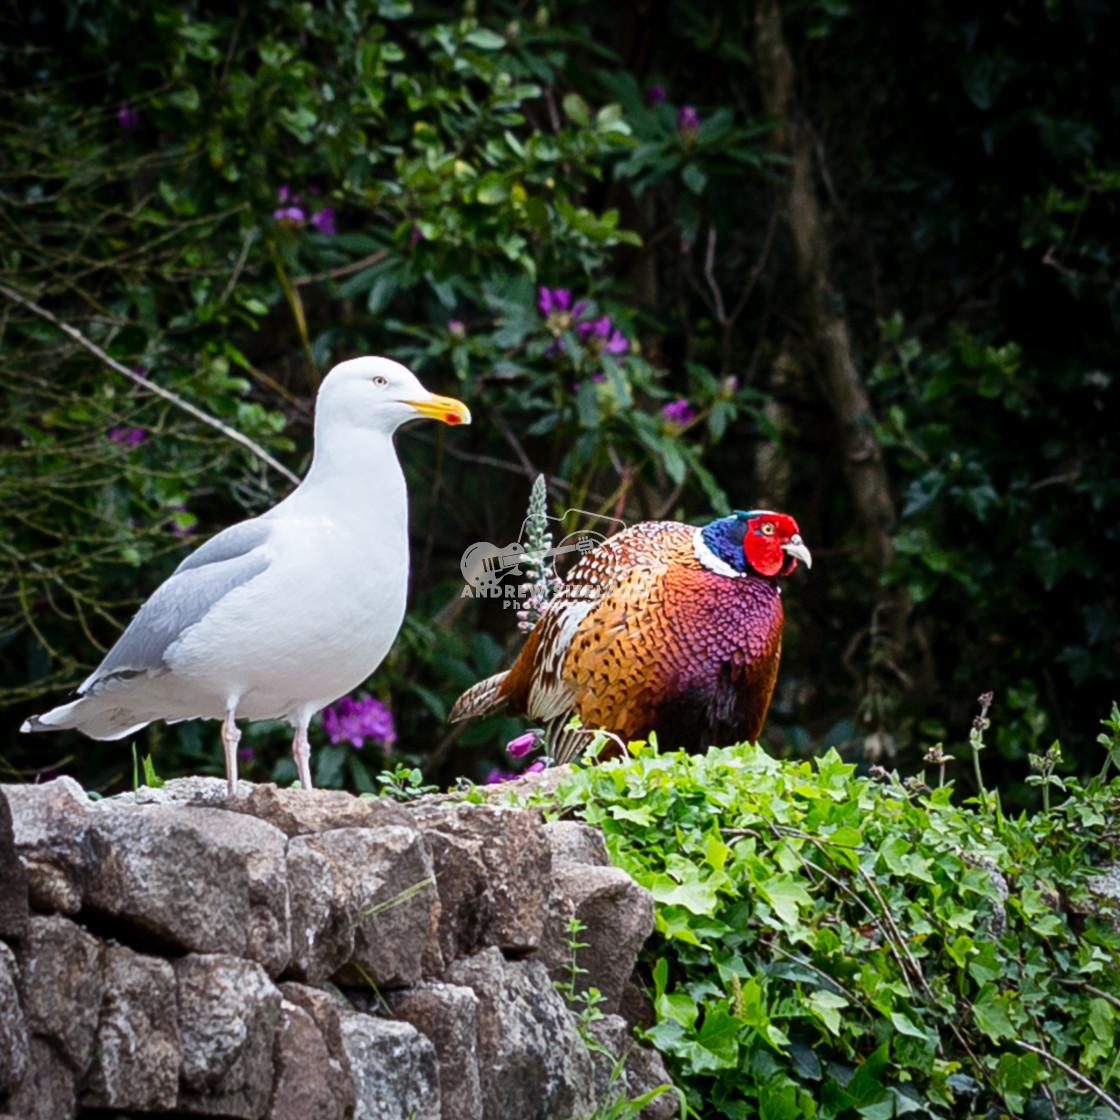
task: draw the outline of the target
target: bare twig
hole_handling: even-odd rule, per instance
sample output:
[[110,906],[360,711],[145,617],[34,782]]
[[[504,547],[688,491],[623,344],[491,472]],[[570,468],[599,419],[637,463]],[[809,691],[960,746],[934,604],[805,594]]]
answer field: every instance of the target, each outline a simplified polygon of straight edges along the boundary
[[723,303],[722,294],[714,275],[715,250],[717,237],[715,228],[711,227],[709,231],[705,256],[704,275],[714,300],[716,316],[718,321],[721,325],[727,325],[727,318]]
[[380,261],[388,255],[388,249],[382,249],[358,261],[317,274],[296,276],[292,278],[292,286],[299,286],[330,279],[337,279],[351,274]]
[[273,457],[255,441],[172,392],[154,383],[142,374],[128,368],[109,355],[77,329],[6,286],[0,284],[0,294],[9,300],[24,307],[57,327],[111,368],[148,391],[158,396],[222,433],[225,437],[243,446],[259,459],[297,485],[300,480],[297,475]]
[[1085,1089],[1093,1094],[1110,1108],[1120,1117],[1120,1103],[1090,1080],[1063,1061],[1042,1048],[1018,1039],[1013,1039],[1017,1045],[1039,1056],[1045,1061],[1055,1065]]
[[528,477],[533,478],[539,473],[533,466],[520,441],[500,411],[496,407],[490,411],[490,417],[517,457],[523,469]]
[[236,285],[246,261],[251,246],[258,232],[257,227],[251,227],[243,237],[242,246],[237,261],[219,301],[219,306],[223,305],[229,297]]

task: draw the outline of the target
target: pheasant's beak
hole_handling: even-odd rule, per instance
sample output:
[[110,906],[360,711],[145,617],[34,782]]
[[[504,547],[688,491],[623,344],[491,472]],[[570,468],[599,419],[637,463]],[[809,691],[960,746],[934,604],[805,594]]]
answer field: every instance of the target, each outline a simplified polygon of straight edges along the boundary
[[789,541],[781,545],[782,550],[791,556],[804,562],[807,568],[811,568],[812,564],[812,560],[810,552],[804,544],[799,534],[794,534]]
[[419,415],[439,420],[450,425],[467,424],[471,423],[471,414],[466,405],[456,399],[432,394],[428,399],[420,401],[404,401],[404,403],[412,407]]

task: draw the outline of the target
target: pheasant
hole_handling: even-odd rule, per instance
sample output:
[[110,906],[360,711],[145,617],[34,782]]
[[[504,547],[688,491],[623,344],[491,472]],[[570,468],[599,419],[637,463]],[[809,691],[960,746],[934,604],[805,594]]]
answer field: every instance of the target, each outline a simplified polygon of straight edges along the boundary
[[[642,522],[603,543],[575,566],[534,627],[512,668],[474,685],[457,700],[448,717],[453,722],[504,710],[543,723],[555,763],[567,762],[582,751],[596,728],[611,732],[624,743],[647,738],[655,730],[663,745],[693,750],[758,739],[767,713],[779,665],[783,618],[778,578],[792,573],[799,559],[811,568],[811,555],[792,516],[758,509],[721,518],[699,528],[676,522]],[[581,728],[564,730],[572,716],[578,716]]]

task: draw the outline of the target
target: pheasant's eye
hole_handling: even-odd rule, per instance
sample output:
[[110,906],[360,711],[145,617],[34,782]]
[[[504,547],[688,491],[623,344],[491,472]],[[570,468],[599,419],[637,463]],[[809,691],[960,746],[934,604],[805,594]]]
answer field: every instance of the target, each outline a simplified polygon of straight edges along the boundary
[[771,536],[774,534],[775,529],[773,523],[765,522],[760,527],[761,531],[764,535]]
[[378,375],[373,378],[372,381],[373,385],[380,387],[384,387],[388,384],[388,380],[384,376]]

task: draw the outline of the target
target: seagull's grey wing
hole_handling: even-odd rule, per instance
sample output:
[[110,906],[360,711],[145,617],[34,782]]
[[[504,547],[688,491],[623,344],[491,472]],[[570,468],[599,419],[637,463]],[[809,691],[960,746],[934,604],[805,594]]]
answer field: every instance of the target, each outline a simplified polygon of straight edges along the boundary
[[111,684],[145,674],[158,674],[166,669],[164,656],[169,646],[179,639],[187,629],[199,622],[229,592],[258,576],[269,566],[270,560],[266,546],[271,533],[268,523],[257,519],[234,525],[213,537],[185,559],[143,605],[97,669],[77,690],[78,695],[95,694]]

